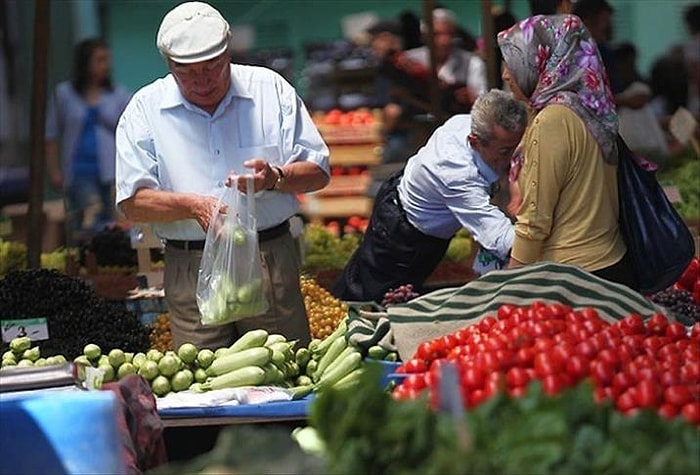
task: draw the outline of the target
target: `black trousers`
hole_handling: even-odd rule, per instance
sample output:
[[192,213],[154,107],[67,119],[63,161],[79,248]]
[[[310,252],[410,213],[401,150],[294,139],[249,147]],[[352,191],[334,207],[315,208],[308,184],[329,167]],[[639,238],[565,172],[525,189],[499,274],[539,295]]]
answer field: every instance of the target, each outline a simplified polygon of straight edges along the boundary
[[620,261],[608,267],[593,272],[591,273],[601,278],[627,286],[633,290],[639,291],[639,286],[630,254],[627,252]]
[[403,284],[412,284],[417,292],[421,292],[425,281],[435,269],[444,256],[449,244],[450,240],[429,236],[421,232],[409,223],[399,200],[397,187],[402,175],[402,170],[391,176],[382,184],[375,198],[370,221],[362,241],[344,268],[341,275],[330,290],[332,294],[345,301],[370,301],[381,302],[386,292]]

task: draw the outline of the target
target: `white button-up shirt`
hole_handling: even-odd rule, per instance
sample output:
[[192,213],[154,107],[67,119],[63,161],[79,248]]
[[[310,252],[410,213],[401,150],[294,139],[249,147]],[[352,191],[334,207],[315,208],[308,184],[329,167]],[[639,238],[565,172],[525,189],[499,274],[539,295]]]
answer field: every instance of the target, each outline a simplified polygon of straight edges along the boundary
[[436,130],[425,145],[407,162],[403,176],[398,186],[399,198],[410,223],[424,234],[449,240],[461,228],[465,228],[482,247],[497,255],[502,261],[507,259],[514,240],[514,228],[509,218],[496,206],[490,203],[490,189],[500,178],[483,160],[477,151],[470,146],[467,137],[471,129],[471,119],[470,115],[461,114],[452,117]]
[[[254,158],[263,158],[273,165],[281,166],[296,161],[311,161],[329,174],[329,151],[296,91],[282,76],[267,68],[231,64],[231,87],[212,115],[188,102],[181,93],[172,74],[157,80],[141,89],[136,93],[119,121],[116,137],[117,160],[116,165],[116,204],[134,195],[139,188],[219,196],[228,173],[247,174],[253,171],[242,166],[244,161]],[[256,193],[257,229],[267,229],[284,221],[298,211],[298,201],[295,194],[270,191]],[[194,219],[152,225],[155,233],[163,239],[202,240],[206,235]]]

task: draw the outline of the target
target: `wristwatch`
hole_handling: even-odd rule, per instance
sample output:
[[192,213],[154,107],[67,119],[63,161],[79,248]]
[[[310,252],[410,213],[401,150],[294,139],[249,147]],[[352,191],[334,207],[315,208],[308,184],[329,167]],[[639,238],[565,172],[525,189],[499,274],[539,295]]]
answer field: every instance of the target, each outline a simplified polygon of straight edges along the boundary
[[277,178],[275,182],[271,188],[268,188],[268,190],[275,191],[279,191],[281,187],[285,180],[285,176],[284,172],[282,168],[278,166],[274,166],[271,168],[275,169],[275,170],[277,174]]

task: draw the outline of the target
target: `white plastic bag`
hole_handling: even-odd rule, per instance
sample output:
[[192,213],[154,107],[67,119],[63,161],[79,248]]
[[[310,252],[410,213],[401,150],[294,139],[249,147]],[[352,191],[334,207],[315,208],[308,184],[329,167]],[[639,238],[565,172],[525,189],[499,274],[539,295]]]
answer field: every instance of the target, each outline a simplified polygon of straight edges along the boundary
[[263,313],[268,309],[268,303],[264,296],[255,212],[255,202],[252,177],[248,177],[247,195],[242,194],[234,187],[226,188],[212,217],[207,234],[199,271],[196,298],[203,325],[218,325],[232,322]]

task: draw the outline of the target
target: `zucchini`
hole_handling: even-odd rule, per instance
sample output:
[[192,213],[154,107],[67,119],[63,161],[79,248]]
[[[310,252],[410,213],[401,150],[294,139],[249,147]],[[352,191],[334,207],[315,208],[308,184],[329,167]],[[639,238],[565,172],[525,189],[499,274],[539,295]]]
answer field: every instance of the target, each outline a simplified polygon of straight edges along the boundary
[[248,366],[261,366],[269,362],[272,356],[272,352],[269,348],[263,347],[256,347],[228,354],[215,359],[209,367],[205,371],[208,376],[217,376]]
[[288,341],[284,335],[278,334],[269,334],[267,337],[265,343],[264,341],[264,346],[269,346],[274,343],[284,342]]
[[269,333],[263,329],[258,329],[256,330],[251,330],[247,332],[235,341],[229,348],[235,352],[251,348],[264,346]]
[[245,366],[215,377],[208,381],[201,383],[200,388],[203,390],[211,390],[247,386],[253,386],[262,384],[265,380],[266,372],[259,366]]
[[332,368],[338,365],[348,357],[355,353],[360,353],[354,346],[349,345],[329,364],[321,373],[318,369],[314,375],[317,381],[322,378],[324,373],[328,371],[332,370]]
[[314,374],[316,380],[318,380],[329,365],[339,357],[348,346],[345,338],[339,337],[334,340],[331,345],[318,362],[317,368]]
[[313,385],[311,383],[310,385],[298,386],[293,386],[287,390],[291,392],[293,400],[297,400],[302,398],[306,396],[311,393],[313,389]]
[[323,355],[329,348],[337,338],[341,338],[345,339],[345,335],[347,331],[347,317],[340,322],[334,331],[320,342],[312,351],[313,354],[318,355]]
[[322,378],[318,381],[315,387],[315,391],[321,391],[332,386],[339,381],[345,376],[349,374],[356,369],[359,368],[362,363],[362,356],[359,352],[355,351],[337,365],[332,368],[324,374]]

